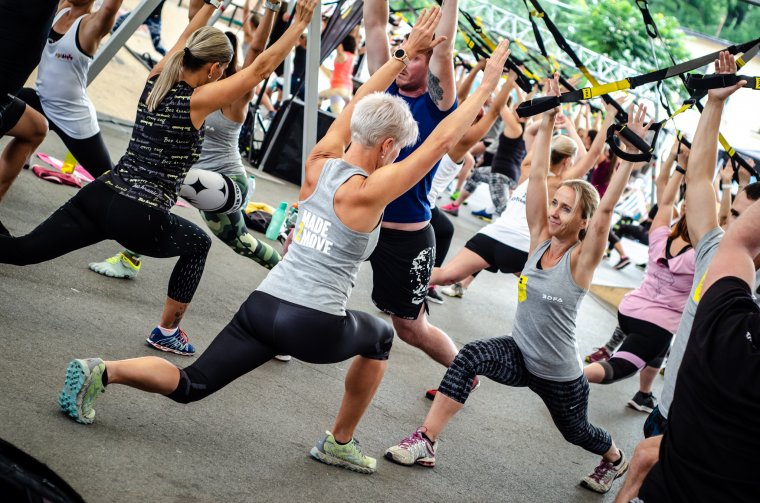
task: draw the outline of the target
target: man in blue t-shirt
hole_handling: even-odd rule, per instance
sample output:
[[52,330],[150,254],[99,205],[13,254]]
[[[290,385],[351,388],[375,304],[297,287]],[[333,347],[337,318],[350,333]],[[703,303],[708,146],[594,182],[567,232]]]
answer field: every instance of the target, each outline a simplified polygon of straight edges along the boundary
[[[372,299],[378,308],[391,315],[394,328],[401,339],[425,352],[433,359],[446,367],[452,363],[457,353],[457,348],[447,334],[427,321],[425,301],[435,258],[435,237],[430,223],[431,213],[427,197],[438,162],[427,176],[406,193],[387,206],[384,214],[379,242],[370,260],[373,270],[373,286]],[[417,148],[443,119],[457,107],[453,59],[453,48],[458,19],[458,0],[442,0],[442,16],[436,32],[437,37],[446,36],[447,40],[439,45],[429,54],[421,54],[412,59],[403,59],[406,66],[386,92],[402,97],[408,104],[419,126],[419,137],[417,143],[402,150],[396,161],[402,160]],[[387,32],[389,13],[387,0],[364,2],[364,17],[366,36],[366,51],[370,74],[380,68],[391,56]],[[394,51],[394,57],[404,57]]]

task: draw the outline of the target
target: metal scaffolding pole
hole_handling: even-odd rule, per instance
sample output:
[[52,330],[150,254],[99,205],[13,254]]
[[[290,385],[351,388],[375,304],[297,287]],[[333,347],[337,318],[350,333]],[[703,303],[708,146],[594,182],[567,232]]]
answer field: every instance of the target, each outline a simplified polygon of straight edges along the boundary
[[317,133],[318,107],[318,88],[321,42],[321,1],[315,9],[315,13],[311,21],[308,31],[306,66],[305,79],[304,120],[302,162],[302,180],[305,180],[305,161],[316,143]]
[[213,26],[216,22],[220,18],[222,14],[224,9],[227,9],[232,2],[232,0],[224,0],[222,9],[217,9],[214,13],[210,19],[208,23],[208,26]]
[[142,0],[140,4],[135,8],[120,26],[118,30],[103,44],[95,56],[88,73],[88,86],[92,82],[119,50],[153,11],[157,7],[161,0]]

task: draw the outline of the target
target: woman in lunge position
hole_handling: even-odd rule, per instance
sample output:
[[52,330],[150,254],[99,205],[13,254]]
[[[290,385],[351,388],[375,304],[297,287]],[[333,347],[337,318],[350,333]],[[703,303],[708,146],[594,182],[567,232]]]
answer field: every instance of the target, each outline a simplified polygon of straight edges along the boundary
[[276,354],[288,354],[310,363],[334,363],[355,357],[346,377],[345,395],[331,433],[327,431],[310,452],[314,459],[363,473],[375,472],[377,460],[364,455],[352,435],[381,381],[392,342],[393,330],[387,322],[365,313],[345,310],[360,265],[376,246],[384,207],[419,181],[461,136],[497,83],[509,51],[506,43],[500,44],[489,62],[481,89],[436,128],[425,143],[403,161],[391,165],[402,147],[416,142],[418,126],[403,99],[375,91],[384,91],[404,68],[407,58],[429,51],[446,37],[432,38],[441,15],[437,8],[422,13],[406,44],[370,78],[310,154],[300,195],[299,214],[289,252],[251,295],[196,363],[182,370],[162,358],[151,357],[105,362],[97,358],[71,361],[58,404],[77,421],[88,424],[94,420],[93,399],[109,384],[121,384],[164,395],[183,404],[203,399],[269,360]]
[[188,355],[195,351],[179,324],[198,286],[211,242],[209,238],[197,225],[168,212],[176,201],[180,185],[190,167],[198,160],[202,138],[201,129],[207,116],[242,97],[267,76],[291,50],[311,18],[316,0],[307,0],[299,4],[292,25],[283,37],[258,57],[252,65],[230,77],[216,83],[231,60],[232,49],[226,36],[218,29],[205,26],[215,8],[208,4],[199,9],[175,45],[150,74],[139,103],[133,134],[125,154],[113,169],[85,187],[28,235],[16,238],[0,237],[0,263],[25,265],[43,262],[106,239],[114,239],[134,252],[161,258],[180,256],[169,281],[168,294],[159,324],[149,336],[148,343],[158,349]]
[[[244,221],[243,209],[250,197],[247,174],[241,158],[238,143],[240,134],[253,93],[251,88],[243,96],[208,115],[204,124],[204,136],[200,157],[187,174],[179,190],[179,195],[199,209],[203,219],[214,234],[237,253],[253,260],[267,269],[274,267],[281,258],[278,252],[249,233]],[[279,5],[277,1],[267,3],[266,12],[258,26],[248,47],[242,68],[237,66],[237,38],[230,32],[226,32],[233,49],[233,57],[220,80],[227,78],[249,67],[264,50]],[[125,250],[103,261],[89,264],[90,270],[109,277],[133,279],[142,266],[139,254]]]
[[[463,406],[472,388],[473,377],[480,375],[509,386],[528,387],[543,399],[555,424],[566,440],[603,457],[598,466],[582,483],[596,492],[608,492],[613,481],[626,471],[628,466],[625,456],[614,444],[608,432],[591,424],[587,417],[589,385],[582,371],[574,330],[580,303],[590,285],[594,270],[602,260],[614,207],[626,184],[633,165],[624,162],[613,177],[608,190],[601,202],[595,189],[586,181],[570,180],[562,182],[549,201],[547,191],[551,137],[558,108],[544,113],[536,142],[526,200],[527,216],[531,239],[528,258],[518,284],[518,303],[512,335],[470,343],[464,346],[446,373],[423,425],[411,435],[387,450],[385,457],[400,464],[434,466],[437,440],[447,423]],[[628,128],[645,135],[647,128],[642,126],[645,115],[645,106],[630,113]],[[546,85],[550,95],[559,95],[558,76]]]

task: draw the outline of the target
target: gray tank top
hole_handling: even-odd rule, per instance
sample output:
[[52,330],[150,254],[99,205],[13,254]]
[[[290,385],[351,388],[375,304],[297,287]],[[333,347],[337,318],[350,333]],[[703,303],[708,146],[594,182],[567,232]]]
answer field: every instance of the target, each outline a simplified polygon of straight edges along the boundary
[[371,233],[363,233],[351,230],[342,223],[335,213],[333,205],[335,192],[351,177],[357,175],[368,177],[366,172],[340,159],[330,159],[325,163],[314,191],[310,197],[299,203],[299,211],[292,242],[286,255],[270,272],[257,289],[280,299],[330,314],[344,316],[348,298],[355,283],[359,267],[371,254],[377,243],[380,230],[379,224]]
[[566,252],[557,265],[547,270],[537,268],[538,263],[550,244],[548,240],[540,244],[528,259],[518,283],[518,302],[513,329],[513,338],[522,352],[527,369],[535,376],[550,380],[563,382],[576,379],[582,375],[581,359],[575,337],[576,319],[580,303],[586,294],[586,290],[577,285],[572,277],[570,255],[576,245]]
[[242,162],[238,146],[239,139],[242,123],[236,122],[224,116],[221,110],[217,110],[207,116],[204,125],[204,138],[200,158],[193,168],[211,171],[231,176],[236,175],[246,176],[246,172]]

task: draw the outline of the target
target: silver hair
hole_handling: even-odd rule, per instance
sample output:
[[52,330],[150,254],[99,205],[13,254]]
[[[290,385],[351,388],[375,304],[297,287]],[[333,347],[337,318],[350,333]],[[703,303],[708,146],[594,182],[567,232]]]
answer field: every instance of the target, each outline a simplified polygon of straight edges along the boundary
[[419,132],[417,123],[412,115],[408,105],[402,98],[382,92],[375,92],[364,97],[356,104],[351,118],[350,127],[353,140],[366,147],[373,147],[379,144],[387,138],[393,138],[395,142],[403,148],[414,144],[417,140]]

